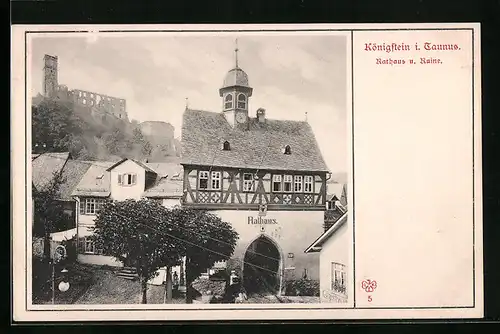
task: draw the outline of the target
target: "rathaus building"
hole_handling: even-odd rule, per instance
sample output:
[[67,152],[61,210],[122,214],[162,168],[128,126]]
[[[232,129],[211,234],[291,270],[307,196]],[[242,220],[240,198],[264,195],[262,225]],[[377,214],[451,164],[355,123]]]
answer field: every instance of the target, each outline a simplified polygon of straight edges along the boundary
[[236,64],[225,76],[223,84],[218,93],[221,99],[221,109],[212,111],[186,109],[183,116],[181,162],[183,170],[183,194],[181,200],[182,206],[209,210],[233,226],[240,236],[232,260],[241,261],[243,283],[247,290],[270,290],[279,294],[285,280],[302,278],[319,279],[319,259],[317,254],[305,254],[304,249],[323,232],[324,213],[326,204],[326,183],[331,175],[321,153],[310,125],[305,121],[298,121],[273,119],[273,110],[258,108],[253,113],[250,108],[253,90],[246,72],[239,65],[236,57]]

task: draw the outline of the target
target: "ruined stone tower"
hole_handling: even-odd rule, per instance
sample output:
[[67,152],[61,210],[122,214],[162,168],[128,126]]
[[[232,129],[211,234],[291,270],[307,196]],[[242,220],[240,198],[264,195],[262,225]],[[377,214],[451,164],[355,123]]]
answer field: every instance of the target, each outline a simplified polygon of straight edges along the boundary
[[57,56],[45,55],[44,58],[44,67],[43,90],[43,95],[46,97],[52,97],[56,94],[58,85],[58,61]]

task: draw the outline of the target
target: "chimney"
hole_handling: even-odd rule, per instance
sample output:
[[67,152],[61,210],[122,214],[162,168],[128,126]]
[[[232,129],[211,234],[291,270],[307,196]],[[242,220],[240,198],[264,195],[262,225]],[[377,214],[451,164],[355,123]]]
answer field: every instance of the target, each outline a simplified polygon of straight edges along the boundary
[[263,108],[259,108],[257,111],[257,118],[259,123],[265,123],[265,109]]

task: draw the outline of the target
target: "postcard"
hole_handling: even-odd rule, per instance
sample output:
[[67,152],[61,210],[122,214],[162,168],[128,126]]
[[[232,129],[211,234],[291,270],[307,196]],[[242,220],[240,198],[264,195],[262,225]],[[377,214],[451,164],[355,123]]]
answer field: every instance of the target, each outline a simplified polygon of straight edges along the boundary
[[13,307],[14,321],[267,320],[418,319],[483,318],[483,288],[480,24],[440,24],[200,25],[102,25],[12,26],[12,190]]

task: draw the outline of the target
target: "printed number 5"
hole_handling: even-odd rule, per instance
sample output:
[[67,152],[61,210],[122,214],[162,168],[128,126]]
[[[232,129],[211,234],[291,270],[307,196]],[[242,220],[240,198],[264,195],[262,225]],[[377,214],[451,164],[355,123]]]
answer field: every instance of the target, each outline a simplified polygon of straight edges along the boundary
[[372,302],[372,297],[370,296],[368,296],[368,302]]

